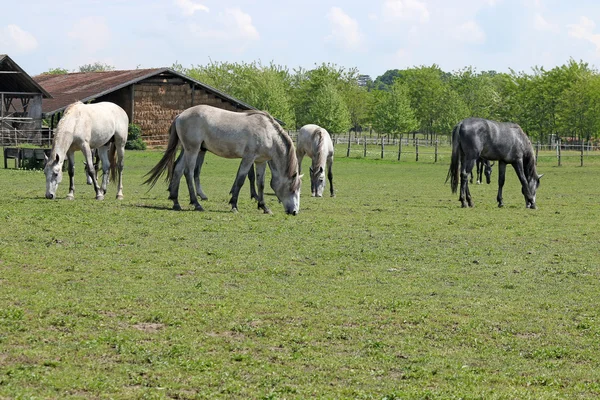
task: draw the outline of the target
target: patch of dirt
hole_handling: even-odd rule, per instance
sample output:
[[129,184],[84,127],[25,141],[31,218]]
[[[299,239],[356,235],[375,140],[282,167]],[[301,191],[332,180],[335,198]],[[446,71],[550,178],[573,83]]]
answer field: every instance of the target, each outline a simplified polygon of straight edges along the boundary
[[139,323],[132,326],[135,329],[148,333],[153,333],[157,332],[165,327],[165,325],[160,323]]

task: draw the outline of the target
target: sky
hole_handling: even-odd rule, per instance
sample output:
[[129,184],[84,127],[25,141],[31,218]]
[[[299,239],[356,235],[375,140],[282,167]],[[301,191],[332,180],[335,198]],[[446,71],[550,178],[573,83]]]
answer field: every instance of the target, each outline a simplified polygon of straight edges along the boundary
[[291,69],[310,69],[323,63],[331,63],[347,69],[354,68],[374,79],[390,69],[399,69],[436,64],[447,73],[471,66],[477,71],[494,70],[500,72],[519,71],[530,72],[533,67],[551,68],[565,64],[571,59],[587,62],[594,67],[600,66],[600,1],[596,0],[335,0],[52,0],[31,0],[27,2],[27,12],[13,0],[0,0],[0,54],[7,54],[30,75],[36,75],[54,68],[76,71],[83,65],[99,62],[120,69],[170,67],[176,63],[188,68],[215,62],[249,62],[273,63]]

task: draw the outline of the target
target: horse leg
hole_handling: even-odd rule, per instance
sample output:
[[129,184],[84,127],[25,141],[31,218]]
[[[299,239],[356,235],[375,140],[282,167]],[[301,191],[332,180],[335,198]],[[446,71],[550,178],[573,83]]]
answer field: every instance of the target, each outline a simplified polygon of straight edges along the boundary
[[249,171],[255,160],[248,158],[242,158],[234,183],[230,192],[232,196],[229,203],[231,204],[233,212],[237,212],[237,202],[239,195],[240,190],[243,185],[245,181]]
[[251,199],[259,200],[259,197],[256,190],[256,178],[254,165],[252,165],[248,173],[248,178],[250,186],[250,191]]
[[185,167],[184,157],[185,151],[182,149],[175,163],[173,170],[173,174],[170,181],[168,189],[169,193],[168,199],[173,201],[173,210],[180,211],[181,207],[178,200],[179,187],[181,178]]
[[124,166],[124,156],[125,146],[124,142],[121,146],[117,146],[115,142],[115,149],[117,157],[116,163],[117,171],[117,190],[116,199],[121,201],[124,197],[123,194],[123,190],[122,177]]
[[475,161],[473,160],[467,160],[461,164],[461,174],[460,172],[461,180],[461,185],[459,201],[461,201],[461,206],[464,208],[469,207],[473,207],[473,204],[468,187],[469,175],[473,176],[472,175],[472,171]]
[[201,186],[200,181],[200,174],[203,163],[205,158],[206,150],[200,150],[200,151],[197,157],[196,164],[194,171],[194,179],[196,190],[197,195],[200,196],[201,200],[208,200],[208,197],[204,193]]
[[335,195],[333,183],[333,175],[332,171],[333,157],[328,157],[327,160],[327,170],[328,178],[330,186],[330,195],[331,197],[335,197]]
[[499,161],[498,174],[498,192],[497,197],[498,207],[504,207],[502,193],[504,182],[505,184],[506,163],[502,161]]
[[[106,194],[109,177],[110,165],[110,161],[108,155],[108,146],[103,146],[97,149],[97,153],[101,160],[103,176],[102,178],[101,189],[104,195]],[[94,168],[95,172],[96,170],[95,166]]]
[[94,189],[96,193],[96,200],[104,200],[104,194],[97,181],[96,172],[94,167],[91,149],[87,143],[82,144],[82,152],[86,160],[86,168],[88,176],[91,178]]
[[477,184],[481,184],[482,183],[483,165],[484,165],[482,161],[479,158],[476,163],[477,177]]
[[68,166],[68,172],[70,180],[69,192],[67,196],[68,201],[69,200],[73,200],[74,198],[74,179],[75,159],[74,152],[70,151],[67,152]]
[[200,204],[197,197],[193,174],[195,169],[197,157],[199,152],[197,151],[186,151],[183,159],[184,169],[184,173],[186,180],[190,197],[190,202],[194,207],[196,211],[204,211],[203,207]]
[[266,170],[266,162],[256,164],[256,176],[258,184],[258,193],[257,197],[258,203],[258,208],[263,210],[267,214],[271,214],[271,211],[267,207],[264,201],[264,186]]

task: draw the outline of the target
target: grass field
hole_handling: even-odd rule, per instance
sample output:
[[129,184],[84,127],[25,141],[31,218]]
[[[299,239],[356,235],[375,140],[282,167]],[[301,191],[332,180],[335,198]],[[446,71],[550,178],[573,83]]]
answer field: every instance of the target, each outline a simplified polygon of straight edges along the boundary
[[[600,214],[600,161],[589,160],[583,168],[569,164],[557,167],[551,153],[541,156],[538,171],[545,174],[537,196],[538,210],[527,210],[513,169],[507,170],[503,209],[496,208],[496,184],[471,186],[476,208],[464,209],[445,183],[449,157],[443,156],[438,163],[347,158],[342,146],[334,163],[337,198],[310,198],[309,181],[305,178],[299,216],[287,216],[269,188],[267,202],[274,214],[261,214],[244,186],[237,215],[229,212],[228,195],[238,163],[208,155],[203,172],[203,186],[209,198],[203,213],[191,211],[173,212],[163,182],[148,192],[142,177],[161,157],[160,151],[126,152],[123,202],[114,201],[115,187],[111,186],[104,202],[98,202],[85,180],[79,154],[75,201],[67,202],[68,177],[59,186],[59,201],[44,200],[45,180],[42,171],[0,169],[0,399],[195,398],[284,399],[322,398],[397,399],[594,399],[600,396],[599,236]],[[188,202],[182,186],[182,206]]]

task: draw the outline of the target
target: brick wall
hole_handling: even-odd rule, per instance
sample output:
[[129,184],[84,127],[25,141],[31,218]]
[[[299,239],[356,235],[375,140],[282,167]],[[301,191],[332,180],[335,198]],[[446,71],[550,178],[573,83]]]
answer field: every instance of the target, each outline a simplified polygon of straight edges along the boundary
[[[140,83],[134,87],[134,109],[133,122],[141,127],[143,140],[150,146],[167,145],[169,129],[174,117],[192,105],[192,88],[188,85],[161,85]],[[194,92],[194,105],[205,104],[229,110],[236,111],[236,107],[230,103],[219,98],[212,94],[200,89],[196,88]]]

